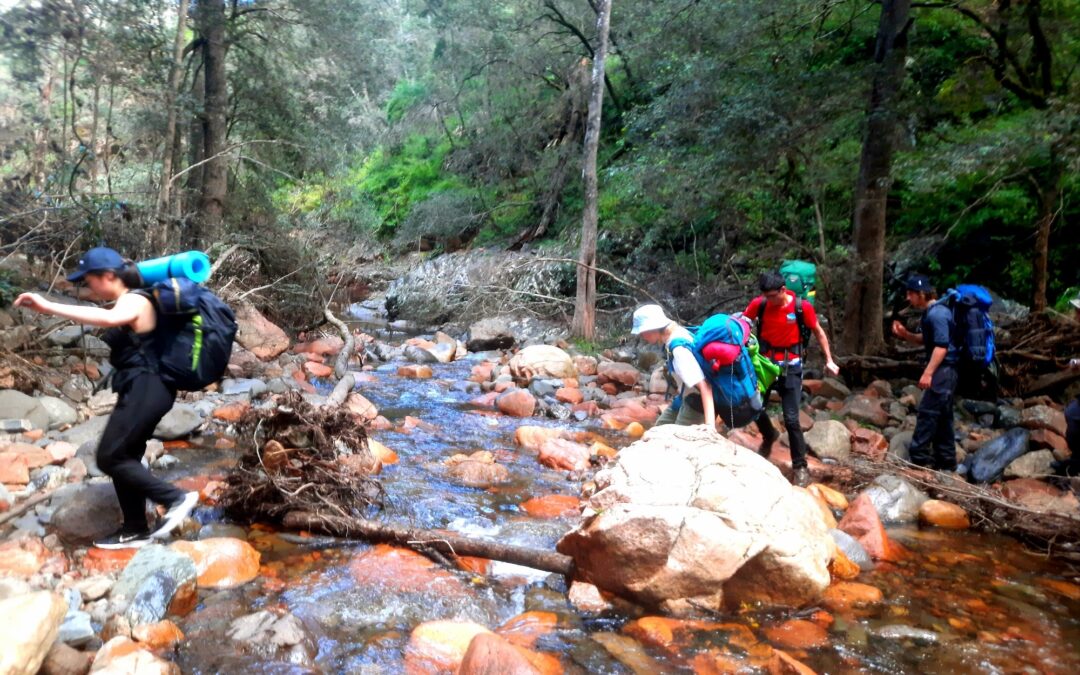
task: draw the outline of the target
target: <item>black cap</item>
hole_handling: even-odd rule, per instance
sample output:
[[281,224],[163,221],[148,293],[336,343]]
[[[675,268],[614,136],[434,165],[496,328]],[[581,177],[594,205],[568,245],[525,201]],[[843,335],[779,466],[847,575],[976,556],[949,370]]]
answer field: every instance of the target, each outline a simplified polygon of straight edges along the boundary
[[87,273],[111,270],[120,270],[124,265],[124,260],[118,252],[108,247],[95,247],[86,252],[79,261],[76,271],[69,275],[67,279],[72,282],[80,281]]
[[907,279],[906,286],[906,290],[910,291],[925,292],[932,292],[934,288],[928,277],[924,275],[914,274]]

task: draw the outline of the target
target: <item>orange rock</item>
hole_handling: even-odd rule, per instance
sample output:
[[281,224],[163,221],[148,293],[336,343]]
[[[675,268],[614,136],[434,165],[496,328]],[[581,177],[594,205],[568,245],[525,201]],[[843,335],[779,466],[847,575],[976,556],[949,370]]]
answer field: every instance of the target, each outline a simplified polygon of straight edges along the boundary
[[522,503],[521,508],[531,516],[538,518],[556,518],[578,514],[580,506],[580,501],[577,497],[570,495],[558,495],[554,494],[532,498]]
[[0,484],[15,485],[25,485],[29,483],[29,469],[27,459],[24,455],[12,452],[0,452]]
[[903,557],[903,549],[889,539],[877,513],[876,508],[868,495],[864,493],[858,496],[852,503],[838,525],[839,529],[856,538],[871,557],[877,560],[895,561]]
[[109,573],[122,570],[136,553],[138,549],[122,549],[114,550],[91,547],[82,561],[83,568],[91,572]]
[[842,581],[833,584],[826,589],[823,599],[824,607],[834,611],[842,611],[867,607],[883,602],[883,593],[876,587],[849,581]]
[[319,361],[308,360],[303,365],[304,369],[311,377],[320,378],[327,378],[333,375],[333,367],[326,365]]
[[224,450],[232,449],[236,447],[236,443],[231,439],[224,437],[220,437],[215,440],[214,447],[215,449]]
[[53,464],[62,464],[76,455],[78,447],[74,444],[61,441],[56,441],[46,446],[45,451],[50,455]]
[[353,558],[349,566],[350,574],[358,585],[375,588],[388,592],[405,592],[447,596],[465,594],[466,590],[460,579],[440,567],[424,556],[411,550],[383,544],[379,544]]
[[612,609],[613,605],[604,592],[592,584],[580,581],[573,581],[568,592],[568,599],[572,606],[579,611],[590,613],[600,613]]
[[835,528],[837,523],[829,505],[819,494],[808,489],[796,486],[792,489],[800,490],[806,494],[816,504],[824,522],[829,529]]
[[681,647],[688,646],[692,639],[694,633],[703,631],[723,633],[725,641],[730,645],[734,645],[745,651],[759,642],[752,631],[744,625],[736,623],[718,623],[692,619],[681,619],[657,616],[646,616],[633,621],[623,626],[623,632],[645,644],[662,649],[672,655],[677,655]]
[[28,577],[37,573],[45,564],[49,556],[49,551],[45,547],[40,539],[32,537],[22,539],[6,541],[0,544],[0,576],[9,575],[19,577]]
[[540,653],[511,643],[499,636],[488,633],[482,633],[473,637],[456,673],[460,675],[550,675],[562,674],[563,670],[557,658],[552,655]]
[[810,620],[826,629],[834,623],[834,617],[829,612],[822,610],[818,610],[811,615]]
[[335,337],[320,338],[309,342],[299,343],[294,346],[292,352],[299,354],[303,353],[321,356],[333,356],[339,353],[344,346],[343,340],[339,337]]
[[341,457],[337,460],[341,467],[351,474],[359,476],[372,475],[380,473],[382,469],[382,463],[375,455],[354,454]]
[[641,423],[637,422],[632,422],[626,426],[624,432],[632,438],[639,438],[643,435],[645,430]]
[[944,501],[931,499],[920,505],[919,514],[920,521],[932,525],[948,529],[966,529],[970,527],[970,520],[966,511],[960,506]]
[[614,458],[618,451],[615,449],[604,443],[599,441],[594,441],[589,447],[590,454],[608,458]]
[[816,675],[815,671],[790,655],[779,649],[775,649],[773,653],[773,658],[768,667],[769,675]]
[[365,422],[369,423],[375,419],[379,413],[377,407],[361,394],[354,391],[348,394],[343,404],[345,408]]
[[413,364],[400,366],[397,370],[397,375],[401,377],[413,379],[430,379],[433,375],[433,371],[431,367],[427,365],[421,365]]
[[835,547],[833,557],[828,567],[832,580],[851,580],[856,578],[861,571],[858,565],[848,558],[839,547]]
[[847,498],[841,493],[834,489],[820,483],[813,483],[807,488],[811,493],[825,501],[831,508],[843,511],[846,511],[849,505]]
[[537,403],[535,398],[528,390],[522,389],[515,389],[506,392],[496,399],[496,407],[503,414],[516,417],[531,417],[535,411]]
[[53,463],[53,458],[49,452],[39,446],[27,443],[9,443],[2,446],[3,452],[15,453],[23,456],[27,467],[31,470]]
[[556,438],[546,441],[540,450],[539,459],[541,464],[558,470],[580,471],[588,469],[590,453],[588,446],[568,440]]
[[239,401],[216,408],[212,414],[213,418],[225,421],[231,423],[236,423],[250,410],[251,406],[249,402],[245,401]]
[[94,658],[94,667],[92,670],[96,672],[109,666],[109,664],[128,655],[142,650],[142,648],[138,643],[127,637],[121,636],[117,636],[106,642],[97,652]]
[[599,415],[600,411],[599,404],[595,401],[585,401],[572,405],[572,412],[583,412],[590,417],[595,417]]
[[580,389],[564,387],[556,390],[555,395],[556,400],[568,404],[577,404],[583,402],[583,395]]
[[209,480],[199,493],[201,502],[205,504],[212,505],[216,504],[221,494],[226,487],[226,483],[219,480]]
[[492,362],[484,362],[472,367],[469,380],[478,383],[489,382],[493,379],[494,365]]
[[460,569],[478,575],[489,575],[492,561],[488,559],[469,556],[455,556],[454,560]]
[[562,430],[555,428],[525,425],[517,427],[514,438],[516,444],[522,447],[533,450],[539,450],[548,440],[562,437]]
[[516,645],[529,648],[533,647],[540,637],[551,633],[558,623],[558,618],[554,613],[541,611],[529,611],[512,618],[496,629],[496,633]]
[[625,428],[627,424],[624,420],[617,416],[610,413],[601,414],[601,422],[604,429],[621,430]]
[[879,461],[883,459],[888,451],[889,443],[881,433],[867,428],[860,427],[853,430],[851,438],[851,450],[853,453],[860,454],[874,460]]
[[475,623],[466,621],[441,620],[422,623],[414,628],[405,651],[405,672],[410,673],[455,672],[463,660],[471,642],[479,634],[494,634],[485,627]]
[[828,645],[828,637],[825,629],[816,623],[801,619],[791,619],[779,625],[763,629],[765,636],[775,645],[783,648],[800,650],[821,648]]
[[162,445],[167,450],[171,451],[175,450],[190,449],[194,447],[190,441],[183,439],[176,439],[172,440],[164,441]]
[[137,625],[132,631],[132,637],[140,643],[144,644],[152,649],[171,647],[185,638],[184,633],[172,621],[165,620],[150,624]]
[[178,541],[171,544],[171,548],[190,557],[194,560],[198,576],[197,583],[199,587],[224,589],[238,586],[254,579],[259,574],[260,553],[246,542],[233,538],[222,537],[193,541]]
[[494,384],[493,391],[498,394],[500,394],[512,389],[517,388],[513,381],[503,380],[505,381],[499,381]]
[[1036,579],[1036,583],[1074,601],[1080,601],[1080,586],[1066,581],[1042,577]]
[[398,454],[381,443],[369,437],[368,442],[368,448],[377,459],[384,465],[398,464],[399,460]]

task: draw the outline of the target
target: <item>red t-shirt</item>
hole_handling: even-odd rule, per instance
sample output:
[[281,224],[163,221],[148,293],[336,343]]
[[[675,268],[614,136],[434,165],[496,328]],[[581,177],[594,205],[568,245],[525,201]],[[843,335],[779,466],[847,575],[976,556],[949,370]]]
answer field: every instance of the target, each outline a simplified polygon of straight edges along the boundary
[[[759,338],[769,348],[762,353],[774,360],[781,361],[785,359],[785,348],[788,352],[789,358],[795,355],[790,352],[798,349],[800,338],[796,314],[795,295],[792,291],[785,291],[789,301],[780,307],[767,302],[762,295],[751,301],[744,313],[748,317],[756,322],[763,304],[764,311]],[[803,301],[802,305],[804,325],[813,331],[818,325],[815,309],[811,303]]]

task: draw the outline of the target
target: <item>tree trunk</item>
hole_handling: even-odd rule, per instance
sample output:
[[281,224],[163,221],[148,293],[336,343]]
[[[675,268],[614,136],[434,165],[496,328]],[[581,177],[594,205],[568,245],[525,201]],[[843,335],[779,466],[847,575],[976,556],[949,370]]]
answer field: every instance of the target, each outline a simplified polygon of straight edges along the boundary
[[33,145],[33,151],[31,163],[31,177],[34,185],[39,191],[44,192],[46,188],[47,173],[46,168],[46,156],[49,151],[53,86],[55,78],[52,64],[48,64],[46,77],[39,91],[39,108],[42,112],[41,123],[35,126],[32,133]]
[[568,579],[573,579],[575,568],[573,558],[556,552],[533,549],[491,541],[466,538],[437,531],[399,528],[364,519],[318,514],[300,511],[294,511],[286,514],[283,520],[285,527],[315,531],[342,537],[359,537],[369,541],[392,543],[421,550],[433,549],[442,554],[452,556],[473,556],[525,566],[562,575]]
[[1056,152],[1051,148],[1050,166],[1045,181],[1041,186],[1036,180],[1036,192],[1039,197],[1040,207],[1040,217],[1037,225],[1033,263],[1033,285],[1032,308],[1035,312],[1044,311],[1048,305],[1047,293],[1048,275],[1049,240],[1053,224],[1058,214],[1063,168],[1057,160]]
[[100,95],[100,84],[96,79],[93,88],[93,101],[92,116],[89,147],[91,156],[89,163],[89,174],[90,192],[96,191],[96,185],[98,174],[99,159],[98,156],[98,137],[99,117]]
[[572,335],[591,340],[595,335],[596,267],[596,253],[598,218],[598,198],[597,155],[601,125],[601,116],[605,82],[605,61],[608,44],[611,6],[612,0],[597,0],[597,46],[594,59],[588,115],[586,126],[583,170],[584,192],[584,207],[581,245],[577,275],[577,288],[574,317],[571,326]]
[[174,148],[179,139],[176,132],[177,122],[177,111],[176,106],[183,69],[184,47],[187,18],[187,1],[183,0],[177,4],[178,17],[173,56],[170,72],[168,89],[166,95],[167,121],[162,159],[162,170],[157,207],[159,214],[168,216],[172,190],[171,179],[173,170]]
[[891,183],[891,167],[897,132],[896,100],[904,78],[910,7],[910,0],[883,0],[877,35],[874,59],[877,65],[874,73],[856,191],[853,221],[855,256],[854,276],[846,303],[844,336],[847,351],[859,354],[880,354],[884,349],[883,314],[883,287],[886,222],[886,200]]
[[203,74],[205,86],[205,95],[203,120],[203,156],[205,161],[201,193],[194,227],[188,244],[197,248],[208,246],[219,231],[222,220],[227,190],[227,158],[222,154],[225,148],[227,129],[228,97],[226,66],[225,9],[223,0],[199,0],[197,7],[198,30],[203,41]]
[[[194,113],[189,122],[188,166],[192,168],[186,173],[185,190],[185,204],[179,208],[184,212],[190,212],[192,204],[196,204],[202,192],[205,166],[202,162],[204,158],[203,122],[205,102],[204,64],[202,60],[203,48],[200,44],[197,50],[199,62],[195,69],[192,87],[192,96],[194,108]],[[191,237],[185,235],[185,241]],[[194,52],[192,58],[197,57]]]

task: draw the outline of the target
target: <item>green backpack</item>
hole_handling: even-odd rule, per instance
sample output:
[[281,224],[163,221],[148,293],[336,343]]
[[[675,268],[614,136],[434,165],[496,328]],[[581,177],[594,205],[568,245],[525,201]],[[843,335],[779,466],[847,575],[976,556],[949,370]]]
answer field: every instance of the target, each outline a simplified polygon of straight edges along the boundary
[[800,260],[785,260],[778,270],[784,279],[786,288],[792,291],[797,297],[802,298],[813,305],[816,293],[815,287],[816,283],[816,264]]

